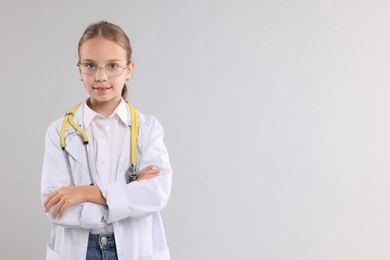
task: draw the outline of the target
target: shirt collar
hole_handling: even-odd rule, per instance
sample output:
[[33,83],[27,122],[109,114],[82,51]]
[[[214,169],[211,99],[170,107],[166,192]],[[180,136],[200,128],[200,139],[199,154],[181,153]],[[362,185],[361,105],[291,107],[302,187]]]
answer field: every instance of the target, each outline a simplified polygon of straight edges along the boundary
[[[116,114],[125,125],[129,125],[128,112],[127,105],[123,99],[121,99],[120,103],[111,115],[106,118],[113,118]],[[93,110],[87,105],[87,102],[84,102],[84,115],[83,113],[84,121],[84,126],[87,130],[89,126],[92,121],[93,121],[95,117],[102,117],[103,119],[103,116],[97,113]]]

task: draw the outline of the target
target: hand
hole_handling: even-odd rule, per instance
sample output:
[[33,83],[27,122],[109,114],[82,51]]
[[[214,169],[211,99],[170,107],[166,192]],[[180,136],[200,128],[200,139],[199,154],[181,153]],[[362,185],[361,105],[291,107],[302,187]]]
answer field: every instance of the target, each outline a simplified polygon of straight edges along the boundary
[[160,169],[155,167],[152,165],[145,167],[139,174],[137,178],[137,181],[148,180],[149,180],[155,177],[160,175]]
[[94,202],[100,204],[105,204],[106,202],[100,191],[100,189],[96,186],[65,186],[67,187],[62,187],[50,193],[44,204],[44,209],[46,213],[54,206],[53,214],[53,218],[60,217],[64,214],[65,210],[73,206],[87,201]]

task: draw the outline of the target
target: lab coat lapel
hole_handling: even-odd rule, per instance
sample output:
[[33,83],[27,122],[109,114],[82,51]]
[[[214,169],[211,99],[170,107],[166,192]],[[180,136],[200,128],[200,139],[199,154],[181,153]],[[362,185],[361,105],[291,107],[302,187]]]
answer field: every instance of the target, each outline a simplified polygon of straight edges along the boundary
[[[82,136],[68,123],[65,134],[66,134],[66,150],[76,162],[78,162],[87,173],[88,171],[88,165],[85,145],[84,144]],[[81,122],[83,110],[83,104],[76,112],[73,117],[73,121],[81,127],[82,126]]]
[[86,153],[86,149],[81,135],[75,132],[74,132],[67,142],[66,146],[66,150],[75,161],[78,162],[85,171],[88,172],[88,166]]

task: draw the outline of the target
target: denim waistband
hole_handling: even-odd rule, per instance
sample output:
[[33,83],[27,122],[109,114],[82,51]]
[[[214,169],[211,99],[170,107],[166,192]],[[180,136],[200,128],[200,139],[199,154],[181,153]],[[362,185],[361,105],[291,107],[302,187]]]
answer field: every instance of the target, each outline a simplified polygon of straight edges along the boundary
[[115,239],[114,234],[92,234],[90,233],[89,235],[88,246],[93,247],[99,248],[115,246]]

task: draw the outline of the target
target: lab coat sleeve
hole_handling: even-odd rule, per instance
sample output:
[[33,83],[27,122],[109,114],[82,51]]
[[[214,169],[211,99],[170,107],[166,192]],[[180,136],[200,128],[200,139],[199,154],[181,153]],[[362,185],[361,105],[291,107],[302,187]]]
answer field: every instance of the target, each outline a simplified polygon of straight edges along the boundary
[[141,217],[149,215],[164,208],[167,204],[170,195],[171,189],[172,170],[169,161],[168,153],[163,141],[164,132],[162,127],[158,121],[153,117],[151,117],[150,124],[141,129],[142,135],[139,141],[142,145],[142,156],[138,166],[140,170],[149,165],[153,165],[161,169],[160,175],[150,180],[137,181],[127,184],[118,182],[108,183],[105,187],[101,187],[102,193],[106,199],[108,207],[106,219],[107,223],[111,223],[129,217]]
[[[42,205],[51,192],[63,186],[67,186],[71,185],[71,179],[67,167],[65,156],[59,144],[60,137],[59,136],[59,127],[56,127],[56,121],[47,129],[45,140],[45,148],[42,173],[41,186],[41,197]],[[104,227],[105,223],[103,217],[103,212],[101,206],[97,204],[89,202],[85,202],[67,209],[61,218],[53,218],[52,214],[54,207],[52,207],[50,211],[46,213],[46,215],[50,222],[66,227],[79,228],[83,228],[87,229]]]

